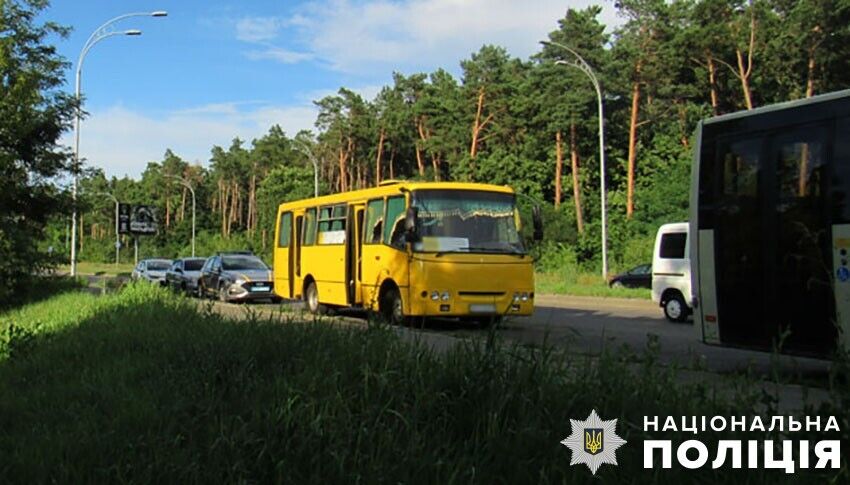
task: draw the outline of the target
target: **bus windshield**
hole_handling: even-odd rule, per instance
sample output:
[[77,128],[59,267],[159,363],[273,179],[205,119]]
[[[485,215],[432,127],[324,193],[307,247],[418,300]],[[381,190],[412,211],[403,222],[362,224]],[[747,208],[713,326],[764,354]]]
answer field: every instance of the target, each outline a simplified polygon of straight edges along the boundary
[[430,252],[511,253],[521,255],[524,251],[517,229],[518,213],[515,206],[515,200],[512,194],[493,192],[461,190],[439,190],[414,190],[412,205],[418,208],[418,228],[419,240],[413,246],[415,251]]

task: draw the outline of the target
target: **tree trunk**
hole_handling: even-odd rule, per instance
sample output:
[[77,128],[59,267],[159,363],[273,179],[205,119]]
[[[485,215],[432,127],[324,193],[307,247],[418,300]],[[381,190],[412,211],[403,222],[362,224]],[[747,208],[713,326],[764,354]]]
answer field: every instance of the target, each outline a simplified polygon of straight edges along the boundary
[[743,53],[740,48],[736,48],[736,55],[738,66],[738,76],[741,82],[742,89],[746,106],[748,110],[753,109],[752,97],[752,93],[749,81],[752,73],[756,30],[755,11],[751,2],[750,7],[750,31],[748,47],[746,58],[746,66],[745,66]]
[[632,87],[632,99],[630,120],[628,154],[627,179],[627,198],[626,215],[627,219],[631,219],[634,209],[635,162],[636,158],[637,141],[636,138],[639,113],[640,89],[640,83],[641,61],[638,60],[635,71],[636,77]]
[[815,57],[815,51],[814,47],[810,48],[808,54],[807,71],[806,98],[812,97],[814,93],[815,75],[816,64]]
[[166,210],[165,223],[167,229],[170,225],[170,194],[168,190],[168,183],[166,183],[165,197],[166,201]]
[[716,79],[716,70],[713,57],[711,53],[707,53],[707,64],[709,75],[710,97],[713,115],[718,115],[718,99]]
[[381,181],[381,165],[385,136],[385,132],[384,128],[381,128],[377,152],[375,170],[375,186],[379,185]]
[[479,88],[477,104],[476,114],[472,128],[472,133],[470,151],[470,159],[475,159],[477,152],[478,140],[480,132],[482,126],[481,122],[481,118],[485,96],[485,91],[483,86]]
[[579,159],[577,142],[576,125],[572,121],[570,136],[571,165],[573,188],[573,196],[575,205],[577,229],[579,234],[583,234],[584,228],[583,214],[581,198],[581,186],[579,174]]
[[180,221],[186,220],[185,219],[185,208],[186,204],[187,192],[188,191],[186,187],[183,187],[181,203],[180,216]]
[[[556,133],[556,156],[555,179],[555,188],[554,207],[557,211],[560,205],[562,186],[562,134],[560,129]],[[573,129],[573,125],[571,123],[571,130]]]
[[[419,143],[415,143],[416,156],[417,162],[418,172],[420,177],[424,177],[425,173],[425,169],[424,162],[422,156],[422,152],[423,148]],[[425,134],[424,127],[424,118],[420,117],[417,123],[417,128],[421,141],[421,145],[423,145],[427,142],[427,138]]]
[[393,149],[392,151],[391,149],[391,154],[389,164],[389,173],[390,179],[394,179],[395,178],[394,169],[394,165],[395,149]]

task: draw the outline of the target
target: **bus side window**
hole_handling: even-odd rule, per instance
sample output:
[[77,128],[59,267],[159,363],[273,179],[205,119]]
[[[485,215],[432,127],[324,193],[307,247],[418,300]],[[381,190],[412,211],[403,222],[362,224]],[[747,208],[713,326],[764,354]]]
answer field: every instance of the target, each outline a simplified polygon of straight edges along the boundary
[[403,196],[395,196],[387,199],[386,223],[384,227],[384,243],[394,247],[404,249],[404,242],[405,200]]
[[279,233],[278,248],[284,248],[289,247],[290,243],[291,233],[292,229],[291,225],[292,221],[292,212],[288,212],[282,214],[280,218],[279,227]]
[[363,233],[364,244],[380,244],[382,239],[383,231],[383,221],[384,203],[383,199],[369,201],[367,207],[366,220]]
[[316,234],[316,208],[312,208],[305,211],[304,220],[303,245],[306,246],[310,246],[315,244]]

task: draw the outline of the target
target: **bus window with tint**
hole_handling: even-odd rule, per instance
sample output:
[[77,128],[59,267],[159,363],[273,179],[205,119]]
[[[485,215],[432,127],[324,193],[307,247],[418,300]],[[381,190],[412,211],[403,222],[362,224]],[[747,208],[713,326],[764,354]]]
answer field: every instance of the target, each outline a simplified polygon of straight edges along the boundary
[[289,247],[290,243],[292,229],[291,225],[292,219],[292,214],[288,212],[281,215],[280,219],[279,228],[279,234],[278,247],[283,248]]
[[384,243],[403,250],[405,244],[404,231],[404,226],[406,207],[404,196],[395,196],[387,199],[386,223],[384,229]]
[[310,246],[315,244],[316,238],[316,208],[312,208],[305,211],[304,218],[303,246]]
[[363,234],[363,240],[364,244],[380,244],[382,239],[383,231],[384,202],[382,198],[377,200],[369,201],[367,205],[366,217]]

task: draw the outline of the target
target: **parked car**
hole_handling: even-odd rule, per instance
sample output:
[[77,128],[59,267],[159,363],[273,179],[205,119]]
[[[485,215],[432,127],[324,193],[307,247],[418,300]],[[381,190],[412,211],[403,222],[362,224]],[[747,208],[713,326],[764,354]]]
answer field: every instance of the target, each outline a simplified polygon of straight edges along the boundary
[[652,286],[652,264],[642,264],[622,273],[616,275],[610,279],[609,286],[613,288],[645,288],[650,289]]
[[166,273],[166,286],[176,291],[181,291],[188,294],[197,294],[198,282],[201,273],[201,269],[207,259],[201,258],[182,258],[174,261],[171,267]]
[[281,300],[273,293],[273,278],[271,269],[258,257],[249,252],[219,253],[207,259],[202,269],[198,284],[198,294],[202,297],[216,297],[222,302],[266,299],[276,302]]
[[688,302],[692,301],[691,284],[691,271],[689,253],[689,226],[687,222],[662,225],[658,231],[655,242],[652,269],[652,299],[662,307],[666,318],[674,322],[684,322],[693,311]]
[[151,259],[144,259],[139,262],[131,273],[131,280],[141,280],[165,286],[165,274],[172,264],[172,260],[168,259],[153,258]]

